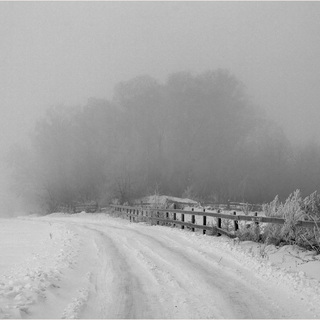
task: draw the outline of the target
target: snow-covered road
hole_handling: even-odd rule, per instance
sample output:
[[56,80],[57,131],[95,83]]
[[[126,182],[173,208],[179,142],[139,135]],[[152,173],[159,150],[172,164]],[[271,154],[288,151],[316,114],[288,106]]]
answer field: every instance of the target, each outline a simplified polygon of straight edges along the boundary
[[33,225],[43,237],[42,252],[37,242],[33,255],[16,264],[13,269],[0,279],[0,316],[6,318],[147,318],[319,318],[320,314],[319,295],[316,287],[320,281],[305,278],[302,274],[289,275],[268,263],[263,264],[255,258],[235,249],[232,240],[206,236],[172,228],[139,224],[102,214],[94,215],[85,214],[69,215],[55,214],[47,217],[18,219],[19,223],[23,223],[27,226]]

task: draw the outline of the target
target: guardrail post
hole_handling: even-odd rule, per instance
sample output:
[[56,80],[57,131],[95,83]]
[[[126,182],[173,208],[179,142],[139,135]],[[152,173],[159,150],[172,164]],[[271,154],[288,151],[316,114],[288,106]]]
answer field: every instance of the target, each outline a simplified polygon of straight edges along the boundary
[[[255,224],[258,228],[259,225],[259,222],[255,222]],[[259,216],[258,215],[257,211],[256,213],[255,211],[255,217]]]
[[[184,214],[181,213],[181,221],[184,222]],[[184,229],[184,225],[181,225],[181,229]]]
[[[238,222],[237,220],[234,220],[234,230],[237,231],[239,229]],[[236,216],[236,212],[235,210],[233,214]]]
[[[191,218],[191,223],[194,224],[195,224],[195,215],[192,215]],[[192,232],[196,231],[195,230],[195,228],[192,228]],[[193,211],[194,211],[194,208],[190,209]]]
[[[157,216],[159,219],[159,212],[157,210]],[[159,220],[157,220],[157,225],[159,225]]]
[[[203,217],[203,226],[206,226],[206,218],[208,217],[204,216]],[[206,234],[206,230],[204,228],[203,230],[203,234]],[[205,209],[203,209],[203,212],[205,212]]]
[[[222,219],[220,218],[218,218],[217,225],[217,226],[220,230],[222,227]],[[221,232],[220,234],[218,231],[217,236],[221,236]],[[220,213],[221,212],[219,208],[217,212]]]
[[[169,218],[169,214],[170,213],[166,212],[166,220],[170,219]],[[167,223],[166,222],[166,224],[167,224]]]
[[[176,220],[176,212],[174,212],[173,215],[173,220]],[[173,224],[174,227],[177,225]]]

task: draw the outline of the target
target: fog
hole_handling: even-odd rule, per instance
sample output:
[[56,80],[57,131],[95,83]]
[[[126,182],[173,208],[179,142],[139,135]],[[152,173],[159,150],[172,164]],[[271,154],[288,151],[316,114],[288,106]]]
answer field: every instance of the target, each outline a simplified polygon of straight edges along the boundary
[[[141,75],[148,75],[164,85],[169,76],[177,72],[186,71],[196,75],[221,68],[226,69],[245,85],[249,100],[280,126],[293,145],[306,145],[311,141],[319,141],[320,97],[320,43],[319,39],[320,25],[320,4],[315,2],[20,2],[0,2],[0,91],[1,95],[0,142],[3,159],[15,143],[27,146],[37,120],[42,119],[50,106],[81,106],[86,104],[89,98],[113,100],[115,86],[122,81],[127,81]],[[2,194],[6,194],[7,180],[5,176],[8,169],[3,169]]]

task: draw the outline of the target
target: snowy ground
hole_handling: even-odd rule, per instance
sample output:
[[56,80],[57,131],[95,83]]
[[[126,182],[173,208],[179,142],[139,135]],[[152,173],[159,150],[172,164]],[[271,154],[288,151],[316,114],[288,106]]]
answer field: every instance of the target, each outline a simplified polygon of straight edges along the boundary
[[0,318],[274,318],[320,318],[320,256],[293,246],[279,248],[246,242],[241,243],[224,237],[212,237],[171,228],[130,222],[104,214],[86,214],[66,215],[57,213],[44,217],[30,217],[0,220]]

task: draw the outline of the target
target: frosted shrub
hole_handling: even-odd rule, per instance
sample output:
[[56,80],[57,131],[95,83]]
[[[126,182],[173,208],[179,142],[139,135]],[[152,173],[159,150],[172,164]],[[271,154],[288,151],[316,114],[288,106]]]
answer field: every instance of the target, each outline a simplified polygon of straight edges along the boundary
[[245,224],[240,227],[236,234],[240,241],[250,241],[259,242],[260,240],[260,230],[259,226],[258,226],[253,223],[249,224]]
[[278,194],[273,201],[268,204],[263,204],[262,206],[262,210],[268,218],[269,217],[275,217],[279,216],[278,212],[277,211],[280,204],[278,196]]
[[[267,224],[262,235],[262,239],[267,243],[270,244],[279,245],[280,241],[281,240],[279,236],[281,232],[281,225],[271,224]],[[278,212],[279,206],[280,208],[280,203],[278,195],[277,195],[273,201],[272,201],[268,204],[263,204],[262,209],[266,216],[269,217],[281,217],[281,212]]]
[[232,231],[233,229],[233,221],[228,219],[222,219],[221,224],[222,229],[223,229],[227,231]]
[[320,250],[320,236],[319,227],[311,228],[299,227],[296,223],[300,220],[308,220],[319,221],[320,215],[320,198],[316,192],[303,199],[299,190],[297,190],[288,197],[284,203],[280,203],[277,196],[270,204],[262,206],[266,216],[283,218],[286,222],[282,225],[276,224],[268,224],[265,228],[262,237],[266,243],[275,245],[286,244],[295,244],[318,251]]
[[306,214],[306,216],[308,219],[309,220],[320,220],[320,196],[316,191],[311,194],[311,195],[307,197],[303,200],[302,207]]
[[247,203],[243,204],[241,207],[241,211],[246,215],[250,215],[248,214],[252,211],[252,207],[253,207],[251,204]]
[[[305,220],[314,221],[320,221],[320,196],[316,191],[307,197],[303,200],[302,207],[305,213]],[[316,224],[315,228],[309,228],[304,230],[304,232],[299,236],[304,243],[308,243],[309,247],[316,251],[320,254],[320,224]]]
[[282,239],[280,235],[281,233],[281,227],[283,226],[276,224],[267,224],[262,235],[262,240],[268,244],[272,244],[278,246],[282,241]]
[[281,215],[281,217],[285,219],[285,223],[282,226],[280,236],[284,242],[291,243],[295,243],[300,234],[301,228],[296,226],[297,222],[303,218],[305,214],[302,208],[302,204],[303,202],[300,191],[296,190],[294,193],[289,196],[284,204],[280,204],[278,211]]
[[264,238],[266,243],[271,244],[278,245],[281,243],[294,243],[297,236],[297,231],[296,222],[302,218],[304,214],[303,210],[301,208],[302,200],[300,191],[296,190],[293,194],[290,194],[284,204],[279,202],[278,196],[269,204],[264,206],[265,214],[270,217],[277,217],[285,219],[285,223],[283,225],[273,224],[268,224],[264,230],[263,238]]

